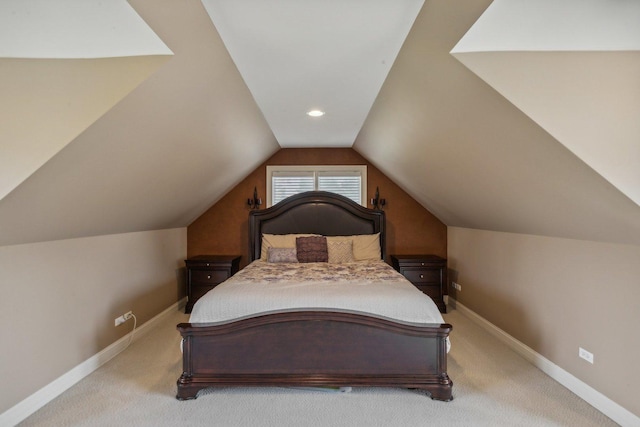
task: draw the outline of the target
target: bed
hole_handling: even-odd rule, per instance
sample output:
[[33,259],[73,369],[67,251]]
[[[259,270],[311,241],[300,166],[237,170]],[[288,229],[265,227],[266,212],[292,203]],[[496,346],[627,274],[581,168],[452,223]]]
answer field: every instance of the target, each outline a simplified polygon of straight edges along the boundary
[[[177,327],[182,336],[183,372],[177,382],[177,400],[194,399],[200,390],[210,387],[247,386],[337,387],[369,386],[409,388],[424,392],[433,399],[447,401],[452,399],[452,383],[447,373],[448,339],[452,326],[443,322],[435,323],[387,316],[385,311],[370,313],[348,304],[320,308],[303,304],[274,309],[268,308],[256,309],[243,299],[247,295],[240,292],[234,296],[250,309],[229,319],[206,321],[190,319],[191,323],[181,323]],[[263,235],[301,235],[375,237],[379,242],[379,256],[382,261],[386,256],[385,216],[383,211],[367,209],[342,196],[325,192],[306,192],[291,197],[270,208],[253,211],[249,214],[250,264],[234,276],[250,276],[254,265],[264,263]],[[225,282],[200,300],[210,299],[233,288],[233,284]],[[346,278],[355,275],[344,266],[340,268]],[[199,300],[193,311],[207,303]],[[315,269],[329,267],[318,262]],[[392,273],[381,271],[392,279],[396,280]],[[370,262],[378,268],[384,262]],[[225,311],[217,307],[214,312]]]

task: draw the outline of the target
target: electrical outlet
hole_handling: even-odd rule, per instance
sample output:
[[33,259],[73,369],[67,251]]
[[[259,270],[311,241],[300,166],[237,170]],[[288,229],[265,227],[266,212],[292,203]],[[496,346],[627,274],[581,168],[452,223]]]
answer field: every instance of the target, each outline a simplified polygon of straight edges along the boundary
[[586,350],[581,347],[579,347],[579,354],[578,352],[579,357],[583,359],[592,364],[594,363],[594,355],[590,352]]
[[130,311],[115,319],[114,324],[116,327],[120,325],[133,317],[133,315],[132,311]]

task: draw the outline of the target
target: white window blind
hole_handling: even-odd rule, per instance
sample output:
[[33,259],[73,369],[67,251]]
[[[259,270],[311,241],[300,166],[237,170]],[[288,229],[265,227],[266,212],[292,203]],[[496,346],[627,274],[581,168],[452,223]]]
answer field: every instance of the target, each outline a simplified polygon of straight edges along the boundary
[[277,203],[286,198],[299,193],[307,191],[313,191],[315,188],[315,179],[313,171],[306,172],[304,171],[274,171],[272,175],[272,205]]
[[267,166],[267,206],[271,206],[290,196],[303,192],[316,190],[332,192],[342,195],[366,207],[366,165],[356,165],[336,166]]
[[339,194],[349,198],[357,203],[361,203],[361,177],[359,172],[341,171],[319,171],[317,176],[318,182],[317,189],[321,191],[327,191]]

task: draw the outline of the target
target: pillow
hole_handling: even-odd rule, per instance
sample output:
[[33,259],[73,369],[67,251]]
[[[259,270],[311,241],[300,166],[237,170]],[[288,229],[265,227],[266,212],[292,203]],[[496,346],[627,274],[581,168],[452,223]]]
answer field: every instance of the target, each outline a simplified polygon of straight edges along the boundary
[[354,261],[353,252],[352,248],[353,244],[351,240],[327,240],[328,260],[329,263],[345,263]]
[[268,234],[263,234],[262,237],[261,250],[261,254],[260,259],[264,261],[268,260],[268,247],[285,248],[296,248],[296,237],[313,236],[313,234],[286,234],[282,235]]
[[296,237],[296,250],[298,262],[302,263],[317,262],[327,262],[328,258],[327,241],[326,237],[320,236],[312,236],[308,237]]
[[288,262],[298,263],[296,252],[296,248],[284,248],[268,247],[268,253],[267,262],[273,263]]
[[381,260],[380,233],[375,233],[377,234],[351,236],[353,240],[353,247],[354,257],[356,261],[367,260]]
[[355,261],[372,260],[381,260],[380,237],[380,233],[375,234],[344,236],[335,236],[327,237],[328,242],[335,241],[352,241],[353,257]]

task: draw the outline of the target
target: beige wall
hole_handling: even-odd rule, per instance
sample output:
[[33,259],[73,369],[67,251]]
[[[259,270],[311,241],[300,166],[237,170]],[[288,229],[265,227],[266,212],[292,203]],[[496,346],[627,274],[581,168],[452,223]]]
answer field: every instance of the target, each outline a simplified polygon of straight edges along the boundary
[[[640,334],[636,331],[640,320],[640,246],[616,244],[448,227],[448,257],[451,278],[462,286],[461,292],[449,291],[452,296],[475,312],[587,384],[636,415],[640,415],[640,401],[638,397],[640,371],[637,367],[637,359],[640,352]],[[592,365],[578,358],[578,350],[580,346],[593,353],[596,362]],[[452,337],[455,341],[455,325]]]
[[143,57],[88,59],[34,59],[0,58],[0,79],[3,83],[0,101],[0,116],[4,118],[0,131],[3,150],[0,160],[0,200],[48,161],[95,121],[103,115],[162,65],[169,57],[151,56]]
[[185,294],[180,272],[186,252],[186,228],[101,236],[30,244],[0,247],[0,284],[2,295],[0,302],[0,341],[2,345],[0,364],[0,376],[4,385],[0,388],[0,413],[4,412],[49,383],[119,339],[131,330],[131,322],[116,328],[113,319],[129,310],[133,311],[141,325],[180,299]]

